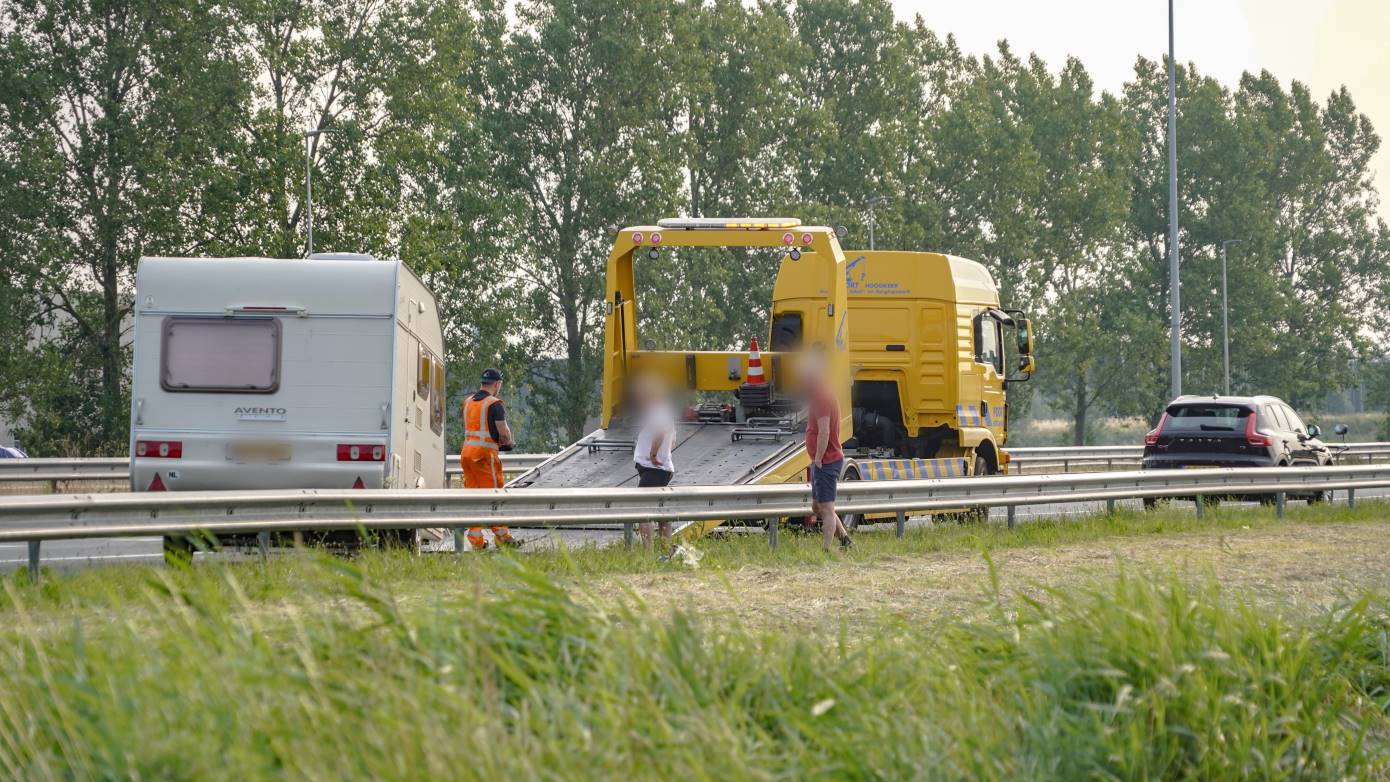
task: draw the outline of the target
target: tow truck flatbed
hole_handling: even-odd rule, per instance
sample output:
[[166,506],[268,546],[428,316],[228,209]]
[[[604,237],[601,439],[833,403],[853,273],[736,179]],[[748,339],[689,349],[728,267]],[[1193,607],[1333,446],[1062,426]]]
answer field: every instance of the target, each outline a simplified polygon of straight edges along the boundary
[[[745,436],[749,428],[739,424],[713,423],[682,423],[678,425],[672,456],[677,470],[671,485],[729,485],[753,482],[803,447],[805,426],[798,420],[794,427],[777,430],[761,429],[758,437]],[[605,430],[597,430],[539,465],[509,482],[507,487],[620,487],[638,485],[632,450],[636,427],[618,424]]]

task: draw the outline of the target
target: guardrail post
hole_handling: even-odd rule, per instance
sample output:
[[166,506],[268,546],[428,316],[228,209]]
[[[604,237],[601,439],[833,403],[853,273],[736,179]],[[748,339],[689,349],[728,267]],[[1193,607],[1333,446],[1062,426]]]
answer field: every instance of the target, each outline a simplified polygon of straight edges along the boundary
[[1108,516],[1112,516],[1115,514],[1116,506],[1116,502],[1114,498],[1110,498],[1106,500],[1106,512]]
[[774,550],[777,548],[779,521],[779,518],[770,518],[766,520],[770,548]]
[[1202,494],[1195,497],[1195,507],[1196,517],[1201,520],[1204,516],[1205,498]]
[[466,545],[465,528],[456,528],[453,530],[454,540],[454,549],[456,554],[463,554],[466,550]]
[[906,512],[901,510],[896,512],[896,536],[899,538],[903,538],[905,534]]
[[634,530],[634,524],[631,522],[625,522],[623,526],[623,539],[625,549],[631,549],[633,544]]
[[41,542],[37,540],[28,541],[28,571],[31,583],[36,582],[40,576],[40,550]]
[[268,561],[270,545],[270,534],[267,530],[257,533],[257,545],[263,563]]
[[1014,529],[1016,516],[1016,506],[1010,504],[1007,508],[1007,527],[1010,529]]
[[1354,509],[1355,505],[1355,489],[1350,487],[1347,491],[1347,503],[1349,509]]
[[1284,492],[1278,492],[1276,495],[1276,514],[1279,519],[1283,519],[1285,515],[1286,496]]

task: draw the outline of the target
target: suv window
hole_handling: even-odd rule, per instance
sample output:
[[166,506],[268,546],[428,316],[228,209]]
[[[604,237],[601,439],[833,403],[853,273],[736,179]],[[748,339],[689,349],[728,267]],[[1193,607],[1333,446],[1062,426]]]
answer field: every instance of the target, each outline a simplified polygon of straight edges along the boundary
[[1280,431],[1289,431],[1289,424],[1282,411],[1279,405],[1273,404],[1265,405],[1264,412],[1269,424],[1273,426]]
[[1170,407],[1167,411],[1168,419],[1164,427],[1165,432],[1236,431],[1245,427],[1245,419],[1253,412],[1248,408],[1235,404],[1213,403],[1209,404],[1190,404]]
[[1281,406],[1283,412],[1290,425],[1290,431],[1301,433],[1306,433],[1306,427],[1294,411],[1289,406]]

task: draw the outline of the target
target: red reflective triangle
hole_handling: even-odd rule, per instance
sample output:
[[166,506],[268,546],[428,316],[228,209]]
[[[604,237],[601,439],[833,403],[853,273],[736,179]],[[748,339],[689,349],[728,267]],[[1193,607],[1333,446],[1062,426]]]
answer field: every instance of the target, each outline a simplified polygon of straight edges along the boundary
[[156,473],[152,481],[146,491],[165,491],[167,490],[165,485],[158,473]]
[[354,489],[365,489],[365,485],[362,479],[358,477],[352,487]]

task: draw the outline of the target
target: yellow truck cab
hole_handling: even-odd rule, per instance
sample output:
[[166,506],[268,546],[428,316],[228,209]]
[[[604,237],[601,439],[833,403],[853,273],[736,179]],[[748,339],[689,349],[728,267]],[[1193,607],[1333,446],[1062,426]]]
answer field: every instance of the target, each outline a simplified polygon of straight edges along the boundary
[[[939,253],[845,250],[846,286],[849,309],[845,335],[836,335],[848,349],[854,435],[846,444],[855,455],[856,479],[883,479],[997,474],[1006,471],[1007,459],[1003,449],[1008,437],[1007,383],[1027,378],[1033,369],[1031,325],[1021,312],[1002,310],[997,286],[987,268],[973,261]],[[808,341],[807,325],[825,301],[823,258],[810,253],[783,257],[773,291],[770,349],[775,352],[794,351]],[[1014,342],[1016,357],[1013,368],[1007,362],[1005,342]]]

